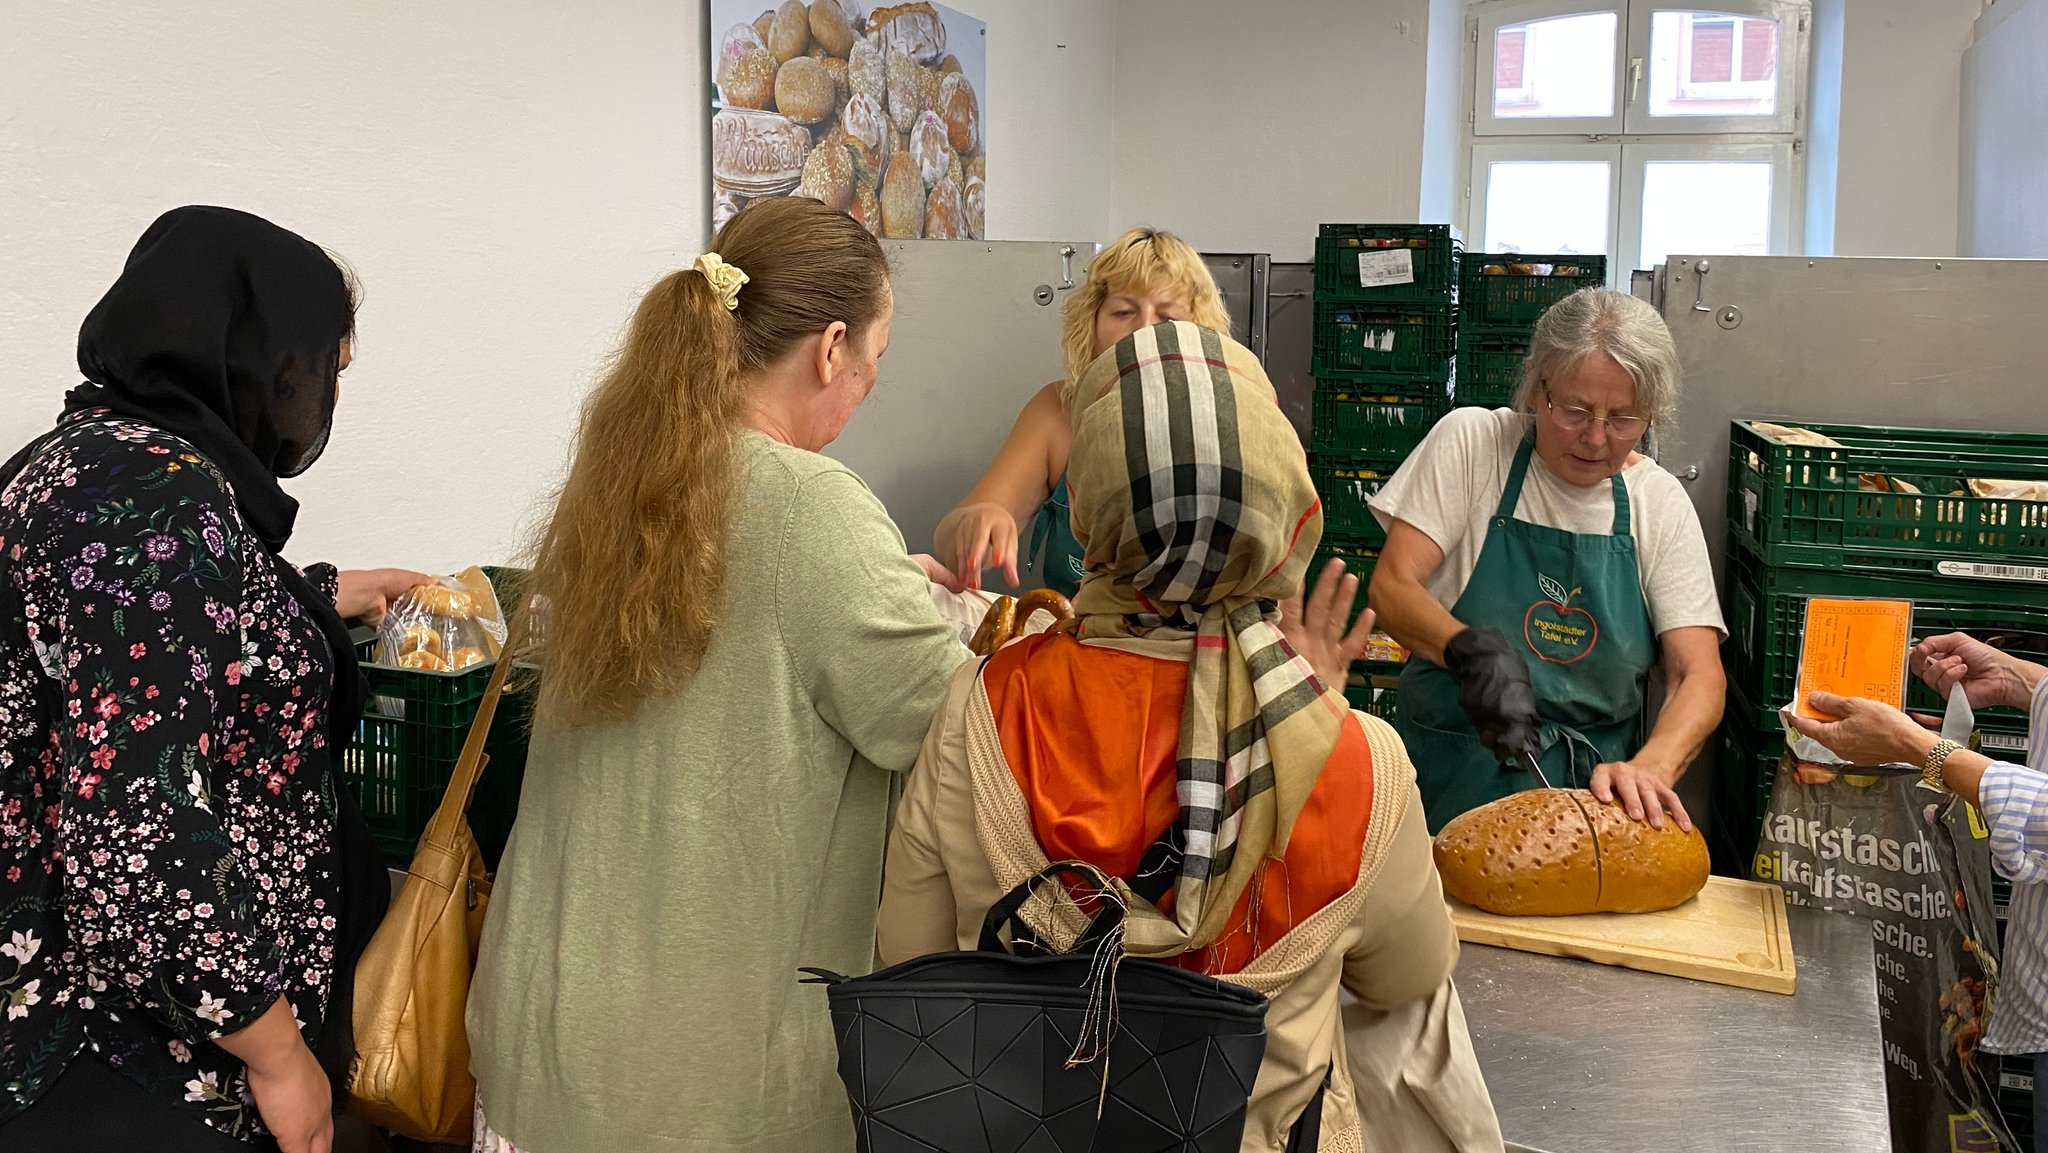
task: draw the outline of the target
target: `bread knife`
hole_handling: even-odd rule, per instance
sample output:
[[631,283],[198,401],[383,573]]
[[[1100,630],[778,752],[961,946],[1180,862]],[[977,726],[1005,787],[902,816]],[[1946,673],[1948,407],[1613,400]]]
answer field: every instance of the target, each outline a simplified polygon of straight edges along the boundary
[[1518,754],[1519,763],[1531,772],[1539,787],[1547,789],[1552,787],[1543,773],[1536,758],[1525,750]]

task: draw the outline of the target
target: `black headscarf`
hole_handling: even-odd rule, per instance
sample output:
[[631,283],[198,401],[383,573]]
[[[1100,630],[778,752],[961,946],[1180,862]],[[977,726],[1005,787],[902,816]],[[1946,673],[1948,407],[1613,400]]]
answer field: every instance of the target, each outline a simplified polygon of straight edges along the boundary
[[[103,408],[187,440],[227,478],[243,520],[275,559],[279,580],[326,639],[333,676],[328,732],[337,820],[336,846],[343,889],[335,986],[319,1048],[331,1075],[346,1067],[353,966],[388,902],[389,884],[369,831],[337,770],[361,716],[365,694],[352,640],[334,604],[280,555],[292,532],[298,506],[277,481],[304,472],[326,447],[335,406],[340,343],[353,329],[353,303],[347,279],[331,257],[310,241],[254,215],[226,208],[195,206],[165,212],[139,239],[116,282],[85,319],[78,338],[78,363],[86,381],[66,394],[66,413]],[[24,467],[39,443],[0,467],[0,484]]]

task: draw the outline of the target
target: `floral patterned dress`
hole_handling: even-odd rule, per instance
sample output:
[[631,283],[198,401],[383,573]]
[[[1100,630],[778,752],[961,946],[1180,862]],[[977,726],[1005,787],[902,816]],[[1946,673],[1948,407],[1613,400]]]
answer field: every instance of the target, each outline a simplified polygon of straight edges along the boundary
[[[279,564],[247,528],[224,478],[184,441],[145,424],[78,413],[0,493],[0,1006],[0,1122],[25,1109],[85,1049],[167,1103],[244,1140],[264,1132],[239,1061],[211,1041],[247,1025],[283,995],[311,1044],[330,990],[341,889],[326,724],[332,676],[324,637],[279,582]],[[307,575],[331,596],[333,569]]]

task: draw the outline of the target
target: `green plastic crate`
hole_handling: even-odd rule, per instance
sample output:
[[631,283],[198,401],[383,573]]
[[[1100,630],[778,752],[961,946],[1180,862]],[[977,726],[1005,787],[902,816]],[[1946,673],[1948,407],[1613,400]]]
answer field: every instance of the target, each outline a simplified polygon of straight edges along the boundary
[[1344,692],[1347,701],[1353,709],[1373,715],[1392,723],[1394,719],[1397,706],[1397,688],[1390,684],[1381,684],[1387,678],[1363,676],[1355,674],[1348,679]]
[[[489,663],[449,674],[373,665],[374,635],[359,631],[358,654],[369,695],[355,739],[342,758],[342,778],[351,789],[378,844],[390,862],[409,862],[418,838],[440,802],[495,666]],[[471,827],[488,862],[494,866],[516,816],[533,701],[530,686],[517,692],[510,688],[501,699],[485,748],[489,760],[468,811]],[[487,569],[506,612],[512,610],[517,570]]]
[[[1447,225],[1363,224],[1323,224],[1315,241],[1315,291],[1317,300],[1402,304],[1450,304],[1458,283],[1458,245]],[[1402,276],[1410,277],[1402,283],[1367,283]]]
[[1323,505],[1325,531],[1349,537],[1375,550],[1384,545],[1386,533],[1368,507],[1368,502],[1391,478],[1392,470],[1371,461],[1317,458],[1310,461],[1310,473]]
[[1324,533],[1312,560],[1307,578],[1311,583],[1330,559],[1343,559],[1347,571],[1361,580],[1361,600],[1364,586],[1370,582],[1372,572],[1380,554],[1380,545],[1365,538],[1351,536],[1337,531],[1329,525],[1326,514]]
[[[1866,597],[1913,601],[1912,637],[1918,639],[1959,630],[2035,661],[2048,660],[2048,597],[2027,603],[1987,594],[1982,585],[1763,566],[1752,551],[1732,547],[1727,550],[1726,603],[1730,633],[1725,662],[1728,680],[1765,709],[1774,709],[1792,700],[1795,690],[1798,659],[1803,638],[1806,601],[1811,597]],[[2026,714],[2006,707],[1977,710],[1977,723],[1983,732],[2025,733]],[[1917,678],[1909,677],[1906,705],[1911,710],[1939,715],[1947,705]]]
[[1767,811],[1783,748],[1783,734],[1759,732],[1749,726],[1747,719],[1755,711],[1731,691],[1720,734],[1719,756],[1712,791],[1709,848],[1714,871],[1723,875],[1748,879],[1754,874],[1761,823]]
[[1335,453],[1398,463],[1406,458],[1449,409],[1449,397],[1439,390],[1435,396],[1413,396],[1344,390],[1319,382],[1312,400],[1311,448],[1318,453]]
[[[2021,1149],[2030,1150],[2034,1148],[2033,1078],[2036,1071],[2033,1057],[2024,1055],[2004,1055],[1992,1058],[1987,1054],[1979,1054],[1978,1061],[1996,1060],[1998,1069],[1996,1103],[2008,1130]],[[2004,924],[1999,925],[2002,947]]]
[[[1730,540],[1758,553],[1767,565],[1927,578],[1986,587],[2011,600],[2048,600],[2048,501],[1968,496],[1967,481],[1992,479],[2048,482],[2048,436],[1944,430],[1894,429],[1803,422],[1798,425],[1837,440],[1841,448],[1784,444],[1758,432],[1750,420],[1731,424],[1728,500]],[[1888,489],[1903,481],[1919,492],[1873,491],[1882,477]]]
[[2015,728],[2004,726],[1984,727],[1980,720],[1979,731],[1979,751],[1992,758],[2016,764],[2025,764],[2029,754],[2029,732],[2024,728]]
[[1380,552],[1379,540],[1348,536],[1333,529],[1329,523],[1326,503],[1326,517],[1324,534],[1304,578],[1307,592],[1312,592],[1316,581],[1329,560],[1341,558],[1348,573],[1359,578],[1360,586],[1347,622],[1347,628],[1367,606],[1367,589]]
[[1453,313],[1448,307],[1399,309],[1391,306],[1317,302],[1314,313],[1312,372],[1319,379],[1363,374],[1407,378],[1415,382],[1447,382],[1451,373],[1455,330]]
[[1459,406],[1508,407],[1521,384],[1524,364],[1530,347],[1526,341],[1469,339],[1461,334],[1458,342],[1452,402]]
[[[1534,325],[1551,306],[1584,287],[1600,287],[1606,283],[1607,262],[1605,256],[1504,254],[1467,254],[1460,265],[1460,331],[1526,337]],[[1541,271],[1510,272],[1517,266]],[[1501,270],[1488,275],[1487,269]]]

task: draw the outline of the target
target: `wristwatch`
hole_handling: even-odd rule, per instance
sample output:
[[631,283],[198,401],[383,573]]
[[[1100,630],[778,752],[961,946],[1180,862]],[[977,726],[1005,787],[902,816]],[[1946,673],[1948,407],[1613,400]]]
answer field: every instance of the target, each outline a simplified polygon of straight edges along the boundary
[[1940,790],[1948,791],[1942,775],[1945,764],[1950,755],[1962,747],[1955,741],[1943,738],[1932,747],[1927,755],[1922,768],[1922,780],[1924,784]]

